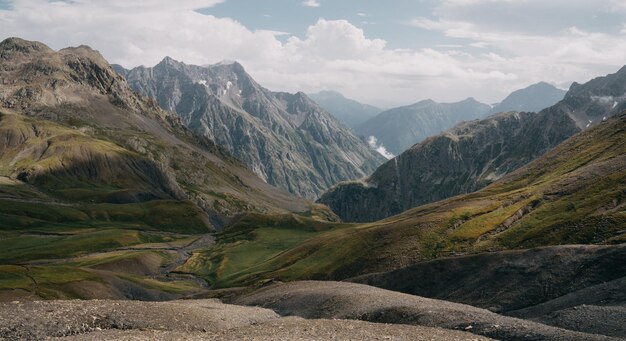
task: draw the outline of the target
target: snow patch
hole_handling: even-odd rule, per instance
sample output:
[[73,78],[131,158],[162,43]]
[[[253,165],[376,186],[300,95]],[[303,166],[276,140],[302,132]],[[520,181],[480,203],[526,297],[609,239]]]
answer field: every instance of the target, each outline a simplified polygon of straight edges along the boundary
[[388,159],[392,159],[396,156],[395,155],[387,150],[381,142],[379,145],[378,139],[374,136],[369,136],[368,141],[367,139],[368,144],[371,148],[375,150],[384,157]]
[[200,80],[195,83],[203,85],[206,87],[208,87],[207,82],[206,80]]
[[230,81],[228,81],[226,85],[227,90],[231,90],[230,89],[233,85],[234,84]]

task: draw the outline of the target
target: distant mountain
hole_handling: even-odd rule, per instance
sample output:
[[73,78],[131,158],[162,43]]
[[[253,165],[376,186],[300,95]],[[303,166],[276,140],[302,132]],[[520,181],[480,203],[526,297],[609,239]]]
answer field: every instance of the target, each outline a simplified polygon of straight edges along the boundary
[[613,116],[626,110],[626,65],[617,72],[603,77],[598,77],[584,84],[573,83],[570,88],[564,99],[556,105],[553,109],[561,112],[565,112],[575,121],[579,128],[583,129],[591,127],[601,122],[607,118]]
[[337,91],[322,91],[317,93],[307,95],[314,101],[348,127],[353,128],[380,113],[382,110],[376,107],[370,105],[359,103],[359,102],[345,97]]
[[567,92],[566,90],[559,89],[550,84],[543,82],[541,82],[522,89],[514,91],[501,102],[496,105],[490,110],[488,114],[513,111],[518,112],[538,112],[553,105],[562,100]]
[[597,78],[583,85],[574,84],[563,100],[553,106],[536,113],[520,113],[512,112],[496,114],[483,120],[462,123],[444,133],[426,140],[379,167],[370,177],[361,181],[339,184],[322,195],[319,201],[329,206],[345,221],[373,221],[397,214],[413,207],[453,196],[478,190],[543,154],[580,130],[590,127],[626,109],[626,67],[614,74]]
[[491,109],[489,105],[478,102],[471,97],[463,101],[455,103],[438,103],[431,100],[426,100],[407,106],[391,109],[383,112],[356,127],[356,132],[368,138],[373,135],[380,145],[384,146],[387,150],[396,155],[430,136],[438,134],[460,122],[482,117]]
[[385,159],[303,93],[293,94],[269,91],[255,82],[239,63],[222,63],[206,67],[183,64],[168,57],[153,68],[140,67],[130,70],[118,69],[127,79],[133,89],[156,100],[162,108],[177,113],[187,127],[198,134],[208,137],[223,146],[261,178],[271,184],[303,197],[315,198],[327,188],[338,182],[368,175]]

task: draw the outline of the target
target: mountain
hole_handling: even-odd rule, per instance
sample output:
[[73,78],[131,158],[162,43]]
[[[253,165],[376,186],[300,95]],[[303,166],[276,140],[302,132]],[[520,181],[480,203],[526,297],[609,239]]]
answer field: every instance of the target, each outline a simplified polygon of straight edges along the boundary
[[[431,260],[518,249],[531,249],[546,246],[581,244],[618,245],[626,242],[626,111],[602,123],[576,134],[542,156],[479,191],[420,206],[380,221],[361,224],[317,224],[269,218],[260,223],[258,218],[237,222],[229,227],[218,240],[218,246],[186,266],[186,270],[199,274],[209,266],[220,271],[204,273],[216,286],[239,286],[270,278],[279,281],[311,279],[320,280],[342,280],[364,274],[396,270]],[[473,264],[466,269],[435,274],[431,271],[425,271],[427,275],[445,279],[438,288],[449,285],[447,293],[467,294],[467,298],[480,299],[487,305],[495,290],[504,298],[507,291],[486,283],[482,286],[472,281],[491,276],[509,276],[510,287],[517,283],[520,290],[535,294],[541,291],[543,296],[537,297],[509,292],[520,303],[537,304],[563,294],[624,276],[623,262],[619,257],[624,251],[610,253],[591,271],[584,260],[553,272],[548,265],[535,276],[523,270],[551,263],[554,267],[569,261],[567,248],[543,252],[545,258],[540,263],[527,256],[527,265],[502,264],[502,270],[491,275],[485,274],[488,263],[479,261],[489,258],[496,264],[503,259],[518,259],[514,255],[500,258],[496,255],[477,257],[475,262],[470,259],[442,262],[441,269],[446,269],[446,264]],[[515,279],[533,277],[542,281],[543,286],[529,285]],[[471,293],[471,289],[455,289],[454,285],[460,287],[489,288],[493,291]],[[589,281],[582,279],[571,287],[567,278],[577,278],[584,275]],[[247,251],[249,257],[256,259],[253,267],[241,255]],[[406,278],[396,283],[395,288],[410,283]],[[269,243],[273,246],[270,253],[260,247]],[[511,304],[508,309],[522,308],[525,304]],[[420,277],[411,277],[412,283],[420,283]],[[623,264],[619,270],[610,264]],[[583,256],[590,260],[601,258]]]
[[46,194],[46,200],[113,203],[145,202],[156,199],[190,201],[205,211],[212,227],[223,226],[227,218],[243,211],[278,212],[305,210],[308,204],[266,184],[227,152],[206,138],[193,135],[176,116],[162,110],[152,102],[135,94],[123,78],[114,71],[99,53],[85,46],[54,51],[40,43],[11,38],[2,42],[0,46],[2,112],[1,175],[15,186],[24,186]]
[[293,94],[269,91],[255,82],[239,63],[223,63],[204,67],[184,64],[168,57],[153,68],[140,67],[130,70],[117,69],[124,75],[132,88],[141,93],[154,99],[163,109],[177,113],[187,127],[198,134],[210,138],[241,160],[256,174],[269,183],[297,195],[308,198],[315,198],[327,188],[340,181],[366,176],[385,160],[303,93]]
[[583,85],[574,84],[563,100],[553,106],[536,113],[500,113],[481,120],[462,123],[440,135],[428,139],[414,146],[396,158],[382,165],[368,178],[358,181],[342,183],[332,188],[320,197],[319,202],[329,205],[344,221],[373,221],[397,214],[407,209],[453,196],[478,190],[546,152],[577,132],[605,119],[626,108],[626,83],[626,70],[622,69],[618,73],[595,79]]
[[210,247],[213,243],[212,231],[219,230],[243,213],[294,214],[312,221],[334,217],[325,207],[303,200],[266,183],[225,150],[207,138],[193,134],[175,114],[164,111],[151,99],[138,95],[98,52],[86,46],[82,46],[55,51],[40,43],[10,37],[0,43],[0,203],[0,298],[124,298],[148,300],[170,299],[205,290],[206,282],[191,275],[172,273],[175,268],[190,258],[192,249]]
[[598,77],[584,84],[573,83],[565,97],[562,101],[557,104],[555,110],[567,113],[576,123],[580,129],[588,128],[598,124],[610,117],[626,110],[626,65],[617,72],[603,77]]
[[341,93],[334,91],[321,91],[317,93],[307,95],[314,101],[348,127],[353,128],[380,113],[382,110],[376,107],[369,105],[360,103],[354,100],[344,97]]
[[514,91],[501,102],[496,105],[489,111],[488,115],[504,112],[508,112],[512,111],[519,112],[538,112],[555,104],[562,100],[567,92],[566,90],[559,89],[550,84],[543,82],[539,82],[522,89]]
[[458,194],[476,191],[546,152],[578,131],[576,125],[565,115],[553,115],[549,113],[502,113],[485,119],[462,123],[442,134],[426,139],[380,167],[368,178],[357,181],[340,183],[322,195],[318,201],[327,205],[345,221],[357,222],[374,221],[400,213],[413,207],[451,197]]
[[432,135],[436,135],[462,121],[466,121],[482,117],[491,109],[489,105],[478,102],[471,97],[463,101],[455,103],[438,103],[431,100],[426,100],[407,106],[391,109],[381,113],[356,127],[356,132],[368,138],[372,136],[391,153],[398,155],[408,148]]

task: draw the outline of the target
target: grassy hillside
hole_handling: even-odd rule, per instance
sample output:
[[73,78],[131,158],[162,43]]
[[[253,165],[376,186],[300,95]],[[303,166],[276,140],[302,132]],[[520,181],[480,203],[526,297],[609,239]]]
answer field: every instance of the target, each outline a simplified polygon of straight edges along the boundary
[[332,214],[322,206],[297,198],[268,185],[212,141],[192,134],[175,115],[161,110],[154,102],[134,93],[123,78],[116,73],[98,52],[84,46],[55,51],[40,43],[10,38],[0,42],[0,77],[3,81],[0,91],[0,301],[23,298],[117,298],[168,299],[203,290],[206,284],[191,275],[170,272],[189,258],[189,249],[210,244],[213,238],[208,234],[244,212],[261,212],[269,214],[296,213],[319,218],[333,218]]
[[[252,283],[264,278],[295,279],[341,279],[364,273],[394,269],[421,261],[448,256],[498,250],[528,248],[546,245],[621,243],[626,241],[626,112],[592,129],[576,135],[542,157],[481,191],[422,206],[379,222],[357,225],[333,225],[329,230],[317,230],[314,235],[307,234],[301,225],[293,223],[278,224],[282,230],[288,229],[289,233],[269,233],[278,227],[267,228],[268,221],[259,222],[256,228],[245,233],[236,233],[237,229],[225,231],[215,247],[196,253],[193,262],[186,265],[199,274],[222,286]],[[239,248],[262,252],[258,258],[250,254],[252,260],[240,261]],[[230,262],[235,258],[236,266]]]

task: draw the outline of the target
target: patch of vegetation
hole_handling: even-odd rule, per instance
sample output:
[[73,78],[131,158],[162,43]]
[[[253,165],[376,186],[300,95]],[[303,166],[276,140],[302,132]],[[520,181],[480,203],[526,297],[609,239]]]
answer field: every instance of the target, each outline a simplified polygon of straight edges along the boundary
[[33,260],[42,259],[48,260],[53,259],[63,259],[83,255],[90,253],[111,250],[122,247],[151,242],[163,242],[162,236],[139,231],[112,229],[99,229],[88,232],[72,235],[63,236],[45,235],[18,235],[0,240],[0,264],[11,264],[22,263]]
[[120,204],[92,204],[72,205],[33,203],[0,199],[0,229],[7,230],[30,230],[45,227],[72,227],[76,228],[93,227],[107,227],[112,225],[122,228],[130,229],[167,231],[181,233],[207,233],[209,225],[203,212],[192,203],[187,201],[159,200],[140,203]]

